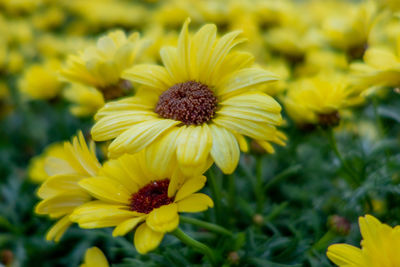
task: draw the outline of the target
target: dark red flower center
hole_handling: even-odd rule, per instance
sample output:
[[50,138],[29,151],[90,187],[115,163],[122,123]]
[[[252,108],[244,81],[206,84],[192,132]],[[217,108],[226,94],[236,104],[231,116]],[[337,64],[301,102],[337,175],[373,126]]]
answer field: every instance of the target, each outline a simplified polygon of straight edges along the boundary
[[187,125],[199,125],[209,121],[214,116],[217,105],[217,99],[207,85],[194,81],[188,81],[188,82],[176,84],[164,92],[160,96],[155,110],[161,117],[180,121]]
[[130,210],[148,214],[154,209],[172,203],[174,199],[168,197],[168,188],[170,180],[168,179],[163,179],[165,180],[153,181],[143,187],[137,192],[131,196],[130,201]]

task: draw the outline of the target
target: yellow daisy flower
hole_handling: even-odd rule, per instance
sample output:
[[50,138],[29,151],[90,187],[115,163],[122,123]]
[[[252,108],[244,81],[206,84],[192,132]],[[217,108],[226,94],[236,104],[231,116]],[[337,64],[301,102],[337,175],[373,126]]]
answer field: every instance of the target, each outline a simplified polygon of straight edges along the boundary
[[87,249],[85,254],[84,263],[79,266],[81,267],[109,267],[108,261],[103,253],[100,249],[96,247],[92,247],[92,248]]
[[94,117],[97,121],[92,130],[92,137],[98,141],[114,139],[109,148],[109,156],[114,157],[127,153],[135,153],[149,146],[148,153],[154,154],[157,168],[176,160],[183,171],[189,173],[208,164],[212,158],[225,174],[232,173],[236,167],[239,159],[239,146],[245,142],[243,134],[257,140],[271,141],[275,138],[276,128],[281,122],[281,106],[271,97],[255,88],[258,85],[276,80],[273,74],[263,69],[253,66],[254,59],[249,53],[229,51],[243,40],[238,38],[240,32],[236,31],[217,38],[215,25],[205,25],[193,36],[189,36],[188,29],[189,20],[187,19],[180,34],[177,47],[162,47],[160,54],[165,67],[154,65],[137,65],[125,72],[122,78],[147,86],[132,97],[106,104]]
[[139,38],[139,33],[134,33],[127,37],[122,31],[118,30],[100,38],[97,42],[96,46],[89,47],[77,55],[70,55],[67,60],[66,66],[61,71],[62,76],[66,79],[72,82],[76,82],[95,87],[103,93],[105,99],[114,99],[126,94],[130,87],[125,81],[121,80],[121,73],[126,69],[132,66],[137,56],[141,54],[144,47],[145,42]]
[[73,138],[72,143],[66,142],[65,141],[63,155],[55,157],[49,157],[45,165],[46,171],[50,177],[40,186],[37,194],[42,199],[36,207],[34,211],[38,214],[48,215],[52,218],[60,218],[56,224],[51,228],[47,234],[46,239],[58,241],[66,230],[72,223],[69,218],[69,214],[77,207],[91,200],[90,195],[78,185],[78,181],[84,178],[97,175],[100,165],[95,155],[94,143],[92,142],[88,148],[81,131],[78,136]]
[[346,244],[334,244],[329,247],[327,253],[328,258],[341,267],[379,267],[400,266],[400,225],[393,228],[387,225],[382,223],[377,219],[369,214],[364,217],[360,217],[359,220],[360,230],[363,237],[361,244],[362,249]]
[[48,158],[52,157],[59,158],[63,158],[64,152],[64,143],[56,143],[49,145],[43,152],[43,153],[37,156],[33,157],[30,161],[28,168],[28,175],[31,180],[38,183],[41,183],[46,180],[49,176],[45,169],[45,164]]
[[[116,226],[113,232],[113,236],[119,236],[124,235],[137,227],[134,238],[134,243],[138,252],[143,254],[156,248],[162,240],[166,232],[170,232],[176,229],[179,223],[179,212],[198,212],[203,211],[213,206],[213,202],[206,194],[195,193],[204,186],[206,179],[204,175],[190,176],[184,176],[178,169],[168,165],[154,171],[148,167],[154,164],[152,157],[148,157],[144,151],[133,155],[125,154],[117,159],[106,162],[100,170],[97,176],[81,180],[78,184],[97,199],[87,203],[75,209],[70,218],[84,228],[99,228]],[[158,154],[164,154],[158,150]]]

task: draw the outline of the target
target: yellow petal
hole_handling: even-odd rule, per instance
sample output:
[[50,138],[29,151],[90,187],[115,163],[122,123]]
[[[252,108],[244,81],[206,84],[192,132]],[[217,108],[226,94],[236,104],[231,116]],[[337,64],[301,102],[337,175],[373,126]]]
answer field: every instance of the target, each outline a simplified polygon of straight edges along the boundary
[[350,245],[344,244],[336,244],[329,246],[327,253],[327,257],[331,260],[337,265],[340,266],[359,267],[363,266],[367,266],[365,263],[360,249]]
[[178,191],[175,197],[175,201],[178,202],[178,201],[187,197],[203,188],[206,182],[206,177],[204,176],[197,176],[199,177],[194,177],[185,181],[181,188]]
[[197,77],[199,81],[207,81],[203,75],[206,71],[206,67],[210,60],[213,49],[213,46],[216,39],[216,34],[217,30],[215,24],[207,24],[200,29],[196,33],[192,38],[191,51],[193,54],[191,58],[195,58],[194,64],[197,64],[193,68],[192,73],[191,73],[193,77]]
[[172,202],[172,204],[165,205],[155,209],[150,212],[146,220],[146,224],[153,230],[159,232],[168,232],[172,231],[177,228],[177,227],[179,223],[178,209],[176,204]]
[[176,156],[176,151],[178,142],[178,138],[180,133],[183,128],[181,127],[175,127],[168,132],[162,136],[146,149],[146,156],[148,164],[149,169],[158,176],[170,177],[173,171],[172,166],[175,166]]
[[105,203],[101,201],[92,201],[81,206],[74,210],[74,211],[70,216],[71,220],[78,223],[81,228],[97,228],[114,226],[118,225],[124,221],[136,217],[143,216],[143,214],[136,212],[127,210],[128,207],[122,205],[118,205]]
[[185,81],[190,79],[190,42],[188,30],[188,26],[190,22],[190,18],[187,18],[184,23],[180,34],[178,39],[177,52],[178,66],[180,67],[181,71],[180,76],[181,74],[181,79]]
[[179,65],[179,61],[177,57],[177,49],[173,47],[162,47],[160,51],[160,55],[162,62],[169,74],[171,82],[174,84],[182,82],[186,81],[182,79],[181,78],[181,69]]
[[145,254],[152,250],[153,250],[158,247],[162,240],[164,236],[164,233],[154,231],[145,224],[147,223],[142,223],[137,229],[134,236],[134,243],[137,250],[140,254]]
[[227,129],[233,132],[237,132],[239,134],[245,135],[258,140],[273,140],[276,135],[276,128],[273,126],[266,123],[259,122],[237,118],[225,116],[219,116],[212,121],[217,125]]
[[212,136],[212,143],[211,154],[217,166],[226,174],[232,173],[235,169],[238,163],[240,155],[239,146],[234,135],[230,132],[224,128],[214,125],[210,125],[210,128]]
[[55,175],[48,178],[40,187],[37,193],[38,196],[43,199],[49,198],[54,196],[63,192],[74,190],[79,190],[79,186],[77,182],[81,180],[83,178],[82,175],[78,174],[62,174],[58,175]]
[[208,84],[211,82],[211,75],[217,75],[214,70],[218,70],[220,65],[225,59],[231,49],[238,44],[244,41],[244,39],[237,39],[238,35],[242,32],[238,31],[233,31],[221,37],[216,43],[212,54],[210,59],[208,63],[205,67],[205,81],[202,81]]
[[139,64],[141,65],[136,65],[131,68],[127,70],[123,73],[122,78],[144,85],[151,87],[149,88],[157,89],[157,91],[163,91],[173,85],[169,75],[165,68],[157,65],[143,64]]
[[122,236],[126,234],[136,227],[140,222],[144,221],[146,217],[144,216],[139,216],[141,217],[137,217],[126,220],[119,224],[114,230],[112,234],[114,237],[118,236]]
[[50,241],[55,240],[53,241],[58,242],[62,236],[72,223],[69,219],[68,216],[64,216],[64,217],[56,222],[50,229],[46,235],[46,240]]
[[217,95],[222,95],[235,93],[235,94],[247,91],[249,87],[263,83],[275,81],[278,79],[275,74],[260,68],[245,68],[233,73],[222,80],[216,85]]
[[177,202],[178,206],[178,211],[181,212],[200,212],[206,210],[210,207],[212,208],[214,204],[213,203],[212,199],[208,196],[204,194],[200,193],[195,193],[184,199]]
[[378,48],[372,48],[367,50],[364,56],[364,61],[369,65],[380,70],[387,70],[391,68],[399,67],[400,66],[400,62],[397,58],[396,55],[389,50]]
[[87,250],[85,254],[85,263],[84,263],[86,267],[109,267],[108,261],[102,251],[96,247],[92,247]]
[[92,195],[96,198],[104,201],[125,204],[129,203],[129,201],[131,194],[122,184],[114,180],[107,177],[91,177],[83,180],[79,182],[79,185],[88,191]]
[[207,124],[203,124],[202,126],[185,126],[180,133],[179,137],[179,144],[177,150],[177,158],[180,165],[187,166],[195,166],[205,162],[211,149],[212,141],[212,137],[209,128]]
[[109,147],[110,156],[115,157],[127,152],[130,153],[135,153],[143,149],[154,141],[162,134],[171,128],[180,123],[180,121],[171,120],[167,119],[152,119],[154,120],[149,120],[136,124],[132,126],[127,130],[116,138]]
[[39,214],[50,214],[54,213],[60,216],[64,214],[70,213],[77,207],[89,201],[91,198],[86,192],[79,192],[61,194],[51,198],[41,201],[36,207],[35,212]]
[[248,144],[244,136],[235,132],[233,132],[234,135],[239,145],[241,151],[244,152],[248,152]]

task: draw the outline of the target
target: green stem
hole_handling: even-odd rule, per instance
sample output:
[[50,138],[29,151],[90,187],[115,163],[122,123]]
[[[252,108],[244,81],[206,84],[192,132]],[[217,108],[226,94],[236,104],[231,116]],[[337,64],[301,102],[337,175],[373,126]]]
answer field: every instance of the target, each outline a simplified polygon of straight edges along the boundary
[[349,184],[354,184],[355,186],[359,186],[360,184],[357,177],[354,173],[350,166],[347,164],[340,152],[338,148],[336,140],[333,129],[331,127],[328,131],[328,135],[331,146],[334,152],[341,163],[342,166],[346,171],[350,180],[348,180]]
[[262,156],[256,156],[256,177],[255,192],[257,199],[257,212],[261,212],[263,211],[264,199],[264,194],[262,176]]
[[324,250],[333,239],[334,237],[335,239],[336,235],[332,230],[330,230],[323,235],[311,248],[311,250],[321,251]]
[[230,214],[232,214],[234,213],[236,196],[235,180],[233,174],[229,174],[231,175],[227,175],[228,183],[228,196],[229,210]]
[[202,243],[192,238],[185,233],[179,228],[178,228],[171,233],[172,234],[182,242],[187,245],[207,256],[213,266],[216,266],[216,262],[215,257],[213,252],[209,247]]
[[203,221],[193,218],[184,216],[180,216],[180,221],[184,223],[188,223],[205,229],[224,235],[228,236],[232,236],[233,234],[228,230],[218,225],[211,223]]
[[215,217],[217,222],[220,223],[220,219],[222,214],[221,205],[221,191],[217,183],[216,179],[215,174],[211,168],[208,173],[208,179],[210,186],[211,191],[215,206]]

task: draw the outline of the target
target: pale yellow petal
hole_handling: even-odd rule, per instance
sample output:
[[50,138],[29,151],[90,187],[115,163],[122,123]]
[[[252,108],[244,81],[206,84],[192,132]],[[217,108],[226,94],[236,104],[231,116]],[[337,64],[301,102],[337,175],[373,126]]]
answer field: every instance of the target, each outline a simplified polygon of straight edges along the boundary
[[69,192],[62,194],[56,196],[42,201],[35,207],[35,212],[39,214],[48,214],[55,213],[60,216],[64,214],[70,213],[77,207],[89,201],[91,198],[87,193],[78,191],[79,192]]
[[144,85],[148,86],[159,91],[163,91],[173,85],[167,70],[163,67],[157,65],[143,64],[139,64],[141,65],[136,65],[131,68],[127,70],[123,73],[122,78]]
[[141,254],[145,254],[152,250],[153,250],[158,247],[162,240],[164,236],[164,233],[154,231],[145,224],[147,223],[142,223],[137,229],[134,236],[134,243],[137,251]]
[[204,162],[205,162],[211,149],[212,143],[212,137],[209,128],[207,124],[203,124],[202,126],[186,126],[180,133],[179,137],[179,142],[177,150],[177,158],[180,165],[187,166],[195,166]]
[[146,156],[149,169],[158,176],[170,177],[173,171],[173,168],[176,164],[176,153],[177,145],[179,140],[178,138],[183,127],[176,127],[173,128],[162,136],[146,149]]
[[218,96],[229,94],[235,94],[243,92],[248,91],[249,87],[264,83],[276,81],[278,79],[276,75],[268,71],[261,68],[245,68],[233,73],[220,81],[216,86],[216,92]]
[[229,174],[233,172],[237,165],[239,160],[240,154],[239,146],[234,135],[230,132],[224,128],[214,125],[210,125],[210,128],[212,136],[212,143],[211,154],[216,164],[225,174]]
[[171,128],[180,123],[181,122],[173,120],[165,119],[152,119],[154,120],[149,120],[136,124],[132,126],[127,130],[116,138],[109,147],[110,156],[115,157],[120,155],[124,153],[135,153],[143,149],[157,139],[158,137]]
[[177,202],[178,206],[178,211],[181,212],[200,212],[206,210],[210,207],[211,209],[214,205],[212,199],[208,196],[204,194],[200,193],[195,193],[186,198],[181,200]]

